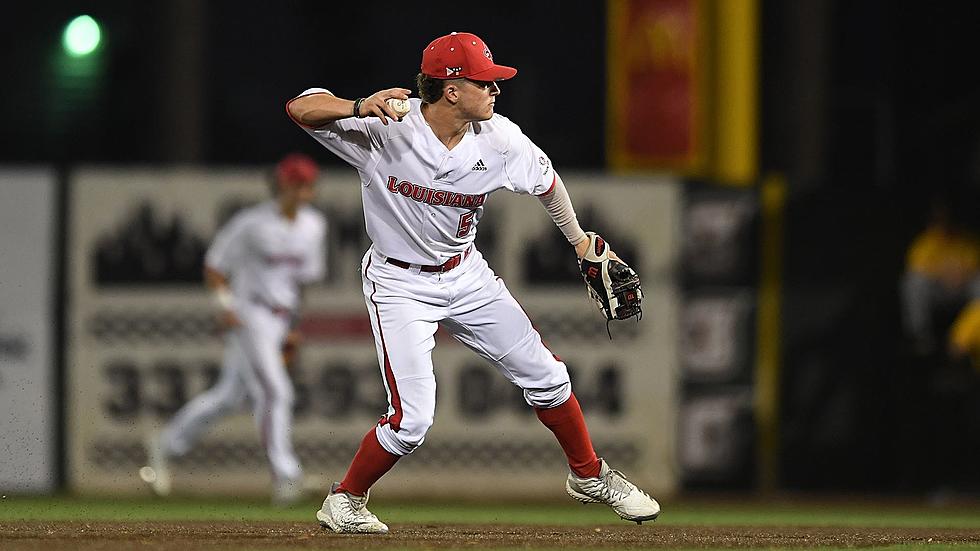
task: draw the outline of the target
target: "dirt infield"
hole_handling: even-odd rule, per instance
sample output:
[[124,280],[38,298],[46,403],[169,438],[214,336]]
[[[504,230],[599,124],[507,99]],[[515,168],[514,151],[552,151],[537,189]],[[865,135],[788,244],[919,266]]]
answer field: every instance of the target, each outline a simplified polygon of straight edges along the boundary
[[383,536],[338,535],[319,529],[310,523],[204,522],[19,522],[0,522],[0,549],[11,551],[70,549],[85,551],[128,549],[155,551],[297,549],[482,549],[486,548],[563,549],[723,548],[744,547],[761,548],[830,546],[837,547],[870,547],[915,543],[980,544],[980,531],[970,530],[884,528],[720,527],[667,526],[647,523],[642,526],[622,524],[593,527],[495,525],[393,525],[391,534]]

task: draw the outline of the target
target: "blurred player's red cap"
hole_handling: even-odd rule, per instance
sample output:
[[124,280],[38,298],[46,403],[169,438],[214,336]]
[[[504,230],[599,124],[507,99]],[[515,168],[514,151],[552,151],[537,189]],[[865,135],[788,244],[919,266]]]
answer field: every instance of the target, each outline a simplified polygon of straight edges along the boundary
[[305,154],[299,153],[291,153],[283,158],[277,165],[275,172],[277,181],[280,186],[292,186],[315,182],[319,173],[319,168],[315,161]]
[[517,72],[517,68],[494,64],[491,52],[482,39],[471,33],[455,32],[432,41],[422,53],[421,72],[428,76],[439,79],[469,78],[473,80],[490,81],[504,80],[514,77]]

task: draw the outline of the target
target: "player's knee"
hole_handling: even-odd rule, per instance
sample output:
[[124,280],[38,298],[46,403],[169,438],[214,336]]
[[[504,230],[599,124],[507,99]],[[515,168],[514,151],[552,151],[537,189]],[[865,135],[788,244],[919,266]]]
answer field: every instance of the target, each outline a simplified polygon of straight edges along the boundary
[[424,442],[425,436],[433,421],[433,415],[426,416],[405,416],[396,423],[389,422],[381,426],[378,432],[379,440],[387,450],[400,456],[410,454]]
[[396,431],[390,424],[379,426],[377,433],[378,439],[383,448],[396,455],[408,455],[421,446],[425,438],[425,433],[410,433],[400,428]]
[[414,449],[421,445],[427,432],[433,423],[433,415],[425,416],[405,416],[399,425],[397,433],[402,440]]
[[214,404],[214,416],[224,416],[233,412],[237,411],[238,407],[242,402],[234,398],[228,398]]
[[270,407],[274,407],[278,406],[283,407],[292,407],[295,402],[295,392],[291,384],[278,384],[271,387],[269,394]]
[[524,389],[524,396],[527,403],[533,407],[545,409],[556,407],[562,404],[568,400],[571,394],[571,387],[570,382],[566,382],[550,388],[540,389]]
[[296,401],[296,395],[291,387],[276,386],[270,389],[265,395],[265,399],[256,401],[260,408],[264,409],[280,411],[287,410],[291,411]]

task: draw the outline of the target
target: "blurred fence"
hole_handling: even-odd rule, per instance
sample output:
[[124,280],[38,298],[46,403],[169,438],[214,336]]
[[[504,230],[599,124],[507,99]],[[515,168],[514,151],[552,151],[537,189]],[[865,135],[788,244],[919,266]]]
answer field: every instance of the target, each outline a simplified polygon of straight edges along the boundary
[[52,246],[58,226],[56,217],[57,189],[53,171],[38,169],[0,170],[0,317],[0,490],[16,492],[38,492],[51,490],[56,486],[57,412],[55,401],[55,311],[53,304],[57,287],[57,253]]

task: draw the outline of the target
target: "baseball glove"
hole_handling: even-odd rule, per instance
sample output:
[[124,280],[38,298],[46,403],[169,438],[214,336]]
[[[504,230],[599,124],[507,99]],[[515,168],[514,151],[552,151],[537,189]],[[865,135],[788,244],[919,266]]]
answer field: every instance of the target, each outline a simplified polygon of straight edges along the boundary
[[294,369],[297,358],[299,346],[302,340],[302,336],[298,331],[292,330],[287,335],[281,346],[281,351],[283,362],[288,371]]
[[588,250],[583,258],[579,259],[579,267],[590,295],[607,320],[607,331],[609,321],[627,319],[635,316],[639,320],[642,316],[641,302],[642,298],[642,291],[639,277],[633,269],[612,254],[606,241],[595,232],[586,232],[590,241]]

